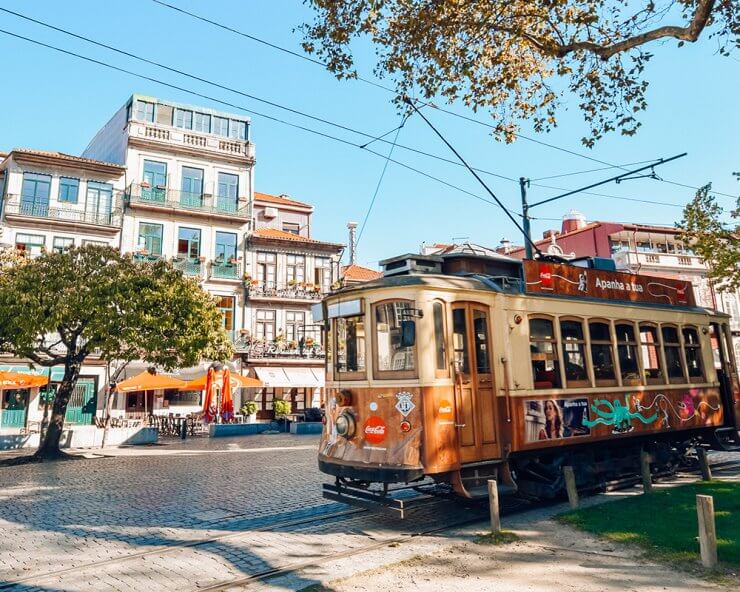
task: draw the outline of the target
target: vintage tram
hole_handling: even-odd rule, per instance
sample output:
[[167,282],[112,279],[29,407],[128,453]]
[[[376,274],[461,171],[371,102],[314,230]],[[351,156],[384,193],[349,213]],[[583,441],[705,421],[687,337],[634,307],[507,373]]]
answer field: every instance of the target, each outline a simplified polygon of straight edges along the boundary
[[326,498],[392,506],[389,484],[412,484],[426,477],[449,484],[458,495],[472,497],[484,493],[487,479],[495,478],[501,486],[537,498],[555,497],[563,490],[562,464],[574,465],[579,485],[593,484],[633,469],[641,449],[650,449],[656,467],[672,465],[697,440],[716,444],[723,437],[736,438],[740,420],[740,399],[727,315],[695,306],[690,282],[622,273],[609,268],[610,260],[586,259],[574,261],[520,260],[462,248],[442,256],[407,255],[383,261],[384,277],[367,283],[340,289],[322,302],[323,321],[327,329],[327,371],[326,420],[319,447],[319,469],[337,479],[324,487]]

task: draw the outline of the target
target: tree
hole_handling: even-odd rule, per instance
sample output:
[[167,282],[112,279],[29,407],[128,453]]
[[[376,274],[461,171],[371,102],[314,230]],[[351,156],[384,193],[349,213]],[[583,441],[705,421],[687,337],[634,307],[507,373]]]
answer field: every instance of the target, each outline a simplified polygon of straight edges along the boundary
[[[719,290],[732,290],[740,288],[740,229],[736,223],[732,228],[720,221],[725,210],[716,203],[716,199],[711,193],[711,183],[698,190],[691,202],[685,207],[682,220],[678,225],[682,230],[680,238],[684,244],[690,245],[695,254],[705,261],[709,269],[708,277],[714,281]],[[740,199],[737,204],[739,208],[729,213],[734,220],[740,217]]]
[[719,54],[728,55],[740,31],[740,9],[737,0],[560,0],[306,0],[316,12],[314,22],[302,25],[305,51],[317,54],[339,78],[357,76],[350,46],[358,38],[368,36],[376,46],[379,60],[375,70],[379,76],[390,75],[396,80],[397,101],[418,91],[428,100],[441,95],[450,102],[460,99],[473,110],[490,109],[496,119],[494,134],[512,142],[521,120],[532,120],[536,132],[553,129],[566,90],[575,94],[591,133],[582,142],[591,147],[603,134],[617,129],[627,136],[635,133],[640,125],[635,113],[646,109],[644,69],[651,56],[646,46],[657,41],[677,40],[679,47],[703,36],[717,38]]
[[43,254],[37,258],[6,266],[0,275],[0,352],[28,359],[34,364],[44,367],[64,365],[64,375],[54,398],[51,418],[44,439],[35,455],[39,460],[62,456],[59,446],[67,406],[84,361],[92,356],[108,361],[130,361],[139,359],[167,370],[197,364],[201,359],[226,360],[232,356],[231,345],[223,328],[222,318],[212,298],[202,290],[194,279],[186,278],[167,262],[138,263],[108,247],[88,245],[61,253]]

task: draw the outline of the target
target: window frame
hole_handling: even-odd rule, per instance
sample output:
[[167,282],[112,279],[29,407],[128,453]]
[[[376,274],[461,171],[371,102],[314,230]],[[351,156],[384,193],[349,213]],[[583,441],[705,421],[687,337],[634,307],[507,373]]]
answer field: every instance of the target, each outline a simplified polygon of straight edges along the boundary
[[[639,352],[639,358],[644,385],[663,385],[667,384],[666,379],[667,372],[666,371],[663,348],[662,329],[658,323],[650,321],[637,321],[637,337]],[[644,363],[642,347],[650,347],[650,344],[642,340],[642,327],[648,327],[654,330],[656,335],[657,341],[653,345],[656,349],[657,357],[659,366],[658,370],[660,374],[658,377],[649,377]]]
[[[270,343],[275,341],[277,337],[277,309],[261,308],[257,308],[254,315],[255,329],[254,333],[256,337]],[[264,335],[260,336],[257,328],[261,325],[272,325],[272,338],[269,338]],[[260,313],[271,313],[273,319],[265,318],[259,319]]]
[[407,298],[389,298],[372,303],[370,309],[371,325],[372,339],[371,337],[372,349],[372,358],[373,378],[377,380],[418,378],[419,368],[419,359],[417,343],[412,347],[414,366],[413,370],[379,370],[377,323],[376,310],[381,306],[391,303],[401,302],[406,303],[413,309],[415,301]]
[[[194,112],[188,109],[183,109],[177,107],[173,109],[173,127],[180,129],[191,130],[193,126]],[[185,125],[188,113],[189,114],[190,124],[189,126]],[[182,124],[181,126],[178,120],[178,119],[182,118]]]
[[[139,248],[140,240],[142,237],[142,227],[147,226],[151,228],[158,227],[159,236],[148,235],[144,235],[145,241],[144,247],[150,255],[162,257],[163,251],[164,226],[162,223],[158,223],[145,221],[139,221],[137,237],[137,248]],[[146,239],[150,239],[153,238],[159,238],[159,253],[154,252],[154,249],[150,249],[146,242]]]
[[[563,389],[564,377],[564,370],[560,354],[560,335],[559,320],[556,316],[552,315],[536,313],[527,316],[527,340],[529,364],[528,363],[533,390],[539,391]],[[558,384],[553,384],[547,387],[537,387],[535,378],[531,347],[532,343],[551,343],[553,352],[555,365],[558,373],[557,380]],[[549,321],[552,325],[552,329],[553,338],[550,340],[539,338],[533,339],[531,331],[531,320],[542,320]]]
[[[63,203],[75,205],[79,203],[80,178],[64,176],[59,176],[59,185],[57,195],[57,199],[58,203]],[[68,196],[63,199],[62,194],[62,187],[75,187],[75,192],[74,199],[69,199]],[[66,181],[74,181],[73,185],[64,182]]]
[[[202,246],[203,248],[202,240],[203,236],[202,229],[186,226],[178,226],[177,230],[175,250],[177,259],[198,260],[202,255]],[[193,231],[197,232],[197,236],[198,254],[194,256],[190,254],[190,248],[193,242],[189,239],[181,238],[180,234],[182,230],[189,231]],[[188,242],[188,252],[184,253],[180,252],[180,241],[183,240]]]
[[[586,319],[589,355],[589,365],[593,382],[595,388],[621,386],[621,370],[619,365],[616,347],[616,337],[612,320],[599,317],[590,317]],[[614,373],[614,379],[609,379],[597,378],[596,375],[592,349],[594,344],[602,346],[608,344],[611,357],[612,365]],[[591,325],[596,323],[606,325],[609,333],[609,341],[599,339],[594,340],[591,334]]]
[[[277,252],[273,251],[256,251],[256,266],[257,280],[262,284],[263,288],[270,289],[275,289],[277,286]],[[272,279],[267,279],[272,275]]]
[[[665,361],[665,373],[668,384],[688,384],[688,372],[682,338],[682,325],[677,323],[660,323],[660,332],[661,344],[663,352],[663,356]],[[682,374],[681,377],[671,377],[667,362],[666,347],[676,348],[678,351]],[[664,328],[671,328],[676,330],[678,341],[674,342],[666,342],[663,333]]]
[[[436,299],[432,301],[432,312],[431,316],[432,328],[432,333],[434,336],[434,356],[435,378],[449,378],[450,374],[450,350],[448,340],[449,334],[447,330],[448,326],[447,311],[446,301]],[[440,369],[437,364],[438,342],[439,336],[443,350],[444,368]],[[436,331],[437,327],[436,325],[435,306],[439,305],[441,309],[441,335],[438,336]]]
[[[702,343],[701,330],[698,325],[688,324],[680,326],[680,336],[682,344],[682,349],[684,354],[685,370],[688,383],[695,384],[702,384],[707,382],[707,370],[704,358],[704,347]],[[698,361],[700,365],[701,377],[691,377],[688,361],[688,350],[690,349],[698,351]],[[687,330],[692,330],[696,333],[697,341],[695,345],[687,345],[684,332]],[[700,378],[699,381],[694,379]]]
[[[62,253],[66,252],[70,248],[74,247],[74,237],[60,236],[52,236],[52,244],[51,253]],[[59,247],[56,241],[60,239],[66,241],[72,241],[65,246]]]
[[[156,121],[156,103],[149,101],[145,101],[140,99],[136,99],[134,107],[134,118],[138,121],[153,123]],[[140,105],[149,106],[151,105],[151,119],[149,119],[146,113],[147,109],[146,106],[142,112],[139,107]],[[139,118],[139,113],[143,112],[145,116],[144,118]]]
[[[304,310],[287,309],[285,312],[285,337],[286,341],[294,341],[298,343],[301,337],[299,328],[303,327],[303,331],[305,334],[306,320],[306,311]],[[290,332],[292,327],[292,335]]]
[[[562,375],[564,384],[562,388],[570,389],[575,388],[588,388],[592,387],[592,382],[590,368],[591,364],[590,353],[590,349],[588,341],[588,334],[584,327],[584,323],[587,319],[575,316],[565,315],[558,317],[557,321],[562,357]],[[583,350],[582,355],[584,362],[584,368],[586,375],[585,379],[568,380],[566,370],[566,355],[565,347],[566,343],[573,343],[583,345]],[[581,325],[582,340],[572,340],[566,341],[562,335],[562,322],[575,322]]]
[[[619,372],[622,386],[640,386],[644,385],[644,377],[642,365],[641,354],[639,350],[640,345],[639,334],[639,329],[636,322],[622,319],[613,321],[614,334],[617,356],[619,363]],[[637,360],[637,372],[638,376],[636,379],[630,378],[624,378],[621,361],[619,354],[619,345],[622,344],[634,347],[636,362]],[[621,325],[631,326],[633,334],[633,341],[620,342],[618,338],[617,327]]]
[[[286,285],[292,287],[297,287],[301,284],[306,284],[306,268],[307,258],[305,254],[293,253],[287,253],[285,260],[285,277]],[[293,284],[289,284],[292,280]],[[299,275],[301,276],[299,280]]]
[[[331,319],[333,338],[333,348],[336,354],[333,360],[333,366],[332,368],[333,374],[337,380],[365,380],[367,377],[368,365],[367,361],[368,355],[368,340],[367,336],[368,324],[368,316],[365,307],[363,303],[361,314],[337,317]],[[339,337],[338,323],[348,319],[360,319],[365,329],[365,334],[362,339],[363,339],[365,351],[365,364],[363,370],[351,371],[343,371],[338,368],[339,354],[339,349],[338,345]]]

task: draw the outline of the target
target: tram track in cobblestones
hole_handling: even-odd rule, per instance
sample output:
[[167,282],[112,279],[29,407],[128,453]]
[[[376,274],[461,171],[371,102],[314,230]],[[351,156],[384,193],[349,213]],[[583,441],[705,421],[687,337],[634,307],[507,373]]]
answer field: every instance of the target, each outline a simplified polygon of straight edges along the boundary
[[[205,537],[177,544],[157,546],[143,551],[10,580],[0,583],[0,590],[20,589],[32,589],[42,583],[72,575],[82,577],[85,572],[97,573],[138,560],[145,561],[151,557],[165,560],[168,555],[174,561],[174,555],[207,546],[221,544],[233,539],[246,539],[255,535],[271,533],[275,535],[322,534],[322,529],[342,523],[341,531],[348,534],[360,534],[364,537],[375,538],[366,532],[369,522],[371,530],[393,520],[360,508],[351,508],[337,511],[318,512],[308,516],[273,522],[247,529]],[[414,526],[414,521],[398,522],[398,529],[407,529],[404,533],[385,537],[367,544],[273,567],[267,559],[258,561],[270,567],[212,583],[196,583],[192,589],[202,591],[228,590],[239,587],[245,587],[267,580],[299,573],[306,569],[380,549],[385,546],[407,543],[421,536],[426,536],[483,522],[488,516],[488,505],[475,500],[463,503],[442,497],[429,497],[429,504],[422,505],[413,515],[425,525],[438,520],[440,509],[446,510],[446,516],[465,515],[459,519],[429,528]],[[537,503],[507,497],[501,499],[501,515],[510,515],[559,502]],[[740,468],[740,461],[732,460],[711,465],[712,472],[719,473]],[[641,478],[626,478],[613,483],[609,491],[628,489],[639,483]],[[673,477],[695,476],[699,469],[679,470]],[[209,522],[209,528],[218,528],[218,524],[228,520]],[[428,514],[429,520],[423,521]]]

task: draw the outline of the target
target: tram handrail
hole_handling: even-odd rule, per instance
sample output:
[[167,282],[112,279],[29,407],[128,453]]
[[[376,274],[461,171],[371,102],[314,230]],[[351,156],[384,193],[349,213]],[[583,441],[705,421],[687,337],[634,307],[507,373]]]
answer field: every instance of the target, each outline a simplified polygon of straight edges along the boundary
[[502,355],[501,360],[503,367],[503,377],[504,387],[503,385],[505,399],[506,419],[507,423],[511,423],[511,404],[509,380],[508,360]]

